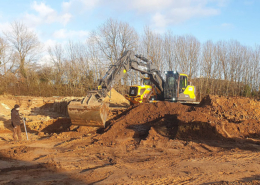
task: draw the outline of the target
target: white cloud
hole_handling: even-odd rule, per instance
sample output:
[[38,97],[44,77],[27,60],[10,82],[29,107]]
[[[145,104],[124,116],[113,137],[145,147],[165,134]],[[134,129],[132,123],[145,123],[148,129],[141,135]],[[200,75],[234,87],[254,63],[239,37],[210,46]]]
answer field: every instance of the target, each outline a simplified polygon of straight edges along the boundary
[[[61,4],[65,12],[72,12],[77,13],[86,11],[91,10],[97,7],[109,9],[116,14],[132,11],[136,12],[138,17],[136,18],[143,17],[147,20],[147,16],[150,20],[152,25],[158,29],[162,29],[170,25],[178,24],[189,20],[193,18],[202,17],[214,16],[220,14],[220,8],[228,4],[229,0],[133,0],[129,1],[115,0],[111,1],[101,0],[70,0]],[[99,13],[102,15],[102,11]]]
[[100,0],[71,0],[67,2],[63,2],[62,4],[62,8],[63,6],[64,11],[68,12],[71,11],[75,12],[82,11],[90,10],[96,7],[98,4]]
[[40,16],[49,18],[50,17],[54,16],[56,13],[54,10],[43,3],[39,3],[39,5],[35,0],[32,5],[32,8],[40,14]]
[[71,14],[67,13],[64,14],[60,17],[59,22],[60,22],[64,25],[65,25],[71,20],[72,16]]
[[195,17],[205,17],[212,16],[220,14],[220,9],[219,7],[224,5],[224,2],[226,2],[229,0],[181,0],[183,1],[177,0],[141,0],[143,1],[138,0],[134,0],[131,6],[130,5],[131,9],[136,10],[140,14],[147,14],[147,13],[151,15],[151,19],[152,25],[158,28],[163,28],[170,24],[178,24],[186,21],[191,19]]
[[45,45],[46,51],[49,47],[53,48],[57,43],[57,41],[55,40],[49,39],[44,42],[44,47]]
[[43,66],[50,66],[48,67],[53,66],[53,64],[51,60],[51,57],[47,54],[43,55],[38,61],[37,64]]
[[[176,1],[174,0],[133,0],[133,2],[131,6],[130,4],[131,8],[138,10],[141,13],[143,13],[157,11],[164,9],[171,6],[173,1]],[[180,0],[178,3],[181,2]]]
[[79,39],[86,38],[89,34],[89,32],[80,30],[79,31],[71,30],[62,29],[58,30],[53,33],[53,37],[57,39]]
[[156,28],[157,27],[165,27],[169,22],[170,21],[166,19],[165,16],[160,13],[156,13],[152,18],[152,22],[154,22]]
[[64,2],[63,1],[62,6],[65,11],[68,11],[70,9],[72,2],[70,1],[68,2]]
[[49,24],[51,23],[58,22],[64,25],[65,25],[71,20],[72,16],[71,14],[67,13],[58,14],[55,10],[48,6],[44,3],[43,2],[39,3],[35,1],[34,1],[31,6],[31,8],[38,14],[26,13],[25,14],[23,18],[24,22],[26,22],[28,25],[35,26],[45,23]]
[[1,32],[4,32],[2,31],[7,32],[11,31],[10,23],[6,22],[3,23],[0,23],[0,29],[1,27],[0,32],[1,35]]

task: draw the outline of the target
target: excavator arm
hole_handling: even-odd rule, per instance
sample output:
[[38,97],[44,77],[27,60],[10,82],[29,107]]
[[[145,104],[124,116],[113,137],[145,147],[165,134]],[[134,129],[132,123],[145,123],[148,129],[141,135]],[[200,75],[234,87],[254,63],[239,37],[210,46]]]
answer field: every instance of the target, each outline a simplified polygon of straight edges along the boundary
[[86,97],[81,101],[73,101],[69,103],[68,108],[68,112],[71,119],[72,124],[77,125],[91,126],[98,127],[105,127],[105,125],[109,111],[109,104],[104,102],[103,100],[114,85],[116,83],[131,69],[141,72],[143,74],[148,74],[151,80],[156,86],[159,90],[163,91],[163,80],[161,76],[159,71],[144,57],[140,55],[135,55],[133,51],[125,51],[120,59],[119,58],[115,64],[110,66],[110,67],[102,79],[99,80],[98,87],[96,91],[89,91]]
[[[135,55],[133,51],[125,51],[122,56],[123,57],[119,58],[115,64],[110,66],[109,70],[108,70],[104,76],[99,82],[98,88],[98,92],[101,96],[102,97],[106,97],[107,94],[116,83],[130,70],[135,70],[140,72],[143,74],[149,74],[150,72],[150,65],[149,61],[145,58],[140,56],[141,55]],[[138,62],[138,58],[142,60]]]

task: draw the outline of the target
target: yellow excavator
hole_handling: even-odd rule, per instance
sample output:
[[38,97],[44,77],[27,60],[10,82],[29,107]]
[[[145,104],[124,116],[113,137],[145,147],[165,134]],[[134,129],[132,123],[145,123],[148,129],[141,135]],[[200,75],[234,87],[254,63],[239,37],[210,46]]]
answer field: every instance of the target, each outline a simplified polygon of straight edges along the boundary
[[130,70],[135,70],[148,75],[150,79],[158,88],[163,89],[163,82],[159,71],[153,66],[149,60],[144,57],[140,55],[135,55],[133,51],[125,51],[120,59],[119,58],[115,64],[110,66],[103,78],[99,80],[97,90],[93,91],[89,91],[84,99],[80,101],[71,101],[68,105],[68,113],[70,118],[73,125],[91,126],[98,127],[104,127],[109,113],[109,104],[103,101],[107,94],[118,81]]
[[71,119],[73,125],[101,127],[106,127],[106,122],[109,112],[109,104],[103,101],[107,94],[115,84],[117,82],[130,70],[135,70],[147,75],[149,77],[143,80],[142,85],[143,86],[130,88],[130,92],[129,96],[132,101],[136,103],[146,102],[150,101],[151,95],[153,94],[154,101],[163,101],[196,102],[195,91],[195,87],[188,84],[188,80],[187,75],[172,71],[165,72],[166,78],[164,80],[159,70],[146,58],[140,55],[135,55],[133,51],[125,51],[120,59],[119,58],[115,64],[111,66],[102,79],[99,80],[97,90],[88,92],[86,97],[80,101],[71,101],[68,105],[68,113]]
[[[168,71],[164,74],[166,74],[166,81],[168,81],[164,84],[167,84],[168,88],[164,87],[164,100],[177,102],[184,103],[197,104],[196,100],[195,91],[195,87],[191,85],[188,81],[188,75],[183,73],[178,74],[177,72]],[[129,94],[125,95],[125,98],[131,102],[131,104],[136,104],[146,102],[156,102],[159,100],[158,96],[160,97],[162,92],[152,84],[152,83],[148,77],[146,77],[141,79],[141,85],[133,85],[129,87]],[[175,93],[175,94],[171,91],[174,89],[178,89]],[[177,88],[172,86],[177,86]]]

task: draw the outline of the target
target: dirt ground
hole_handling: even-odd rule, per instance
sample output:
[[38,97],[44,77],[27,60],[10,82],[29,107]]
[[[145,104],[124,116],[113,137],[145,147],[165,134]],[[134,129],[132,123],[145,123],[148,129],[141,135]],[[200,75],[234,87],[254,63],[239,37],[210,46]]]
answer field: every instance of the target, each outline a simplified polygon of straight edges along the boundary
[[[73,97],[53,97],[49,98],[37,97],[26,97],[0,96],[0,184],[122,184],[201,184],[205,185],[214,184],[219,185],[242,184],[260,184],[260,101],[244,98],[230,98],[215,96],[206,96],[198,106],[191,106],[170,102],[146,103],[122,109],[115,101],[117,108],[111,108],[110,116],[105,129],[90,127],[80,127],[71,125],[67,112],[66,106],[70,100],[77,99]],[[20,112],[27,118],[26,125],[28,133],[28,141],[22,126],[22,134],[23,140],[19,142],[14,142],[12,136],[12,129],[10,125],[10,110],[17,103],[21,105]]]

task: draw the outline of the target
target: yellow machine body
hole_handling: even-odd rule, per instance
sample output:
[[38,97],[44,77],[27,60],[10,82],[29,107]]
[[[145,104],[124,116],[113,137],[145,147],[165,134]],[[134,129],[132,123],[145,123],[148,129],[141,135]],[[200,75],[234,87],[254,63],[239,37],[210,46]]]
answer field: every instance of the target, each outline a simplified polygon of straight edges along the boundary
[[141,81],[141,85],[134,85],[130,86],[129,94],[125,95],[125,98],[130,101],[131,104],[136,104],[145,102],[149,102],[150,97],[154,95],[154,89],[152,83],[151,83],[149,78],[143,78]]
[[178,99],[178,101],[189,102],[194,102],[196,101],[195,88],[194,86],[190,85],[189,86],[188,79],[188,75],[183,73],[178,74],[180,75],[179,84],[179,93],[177,101]]

